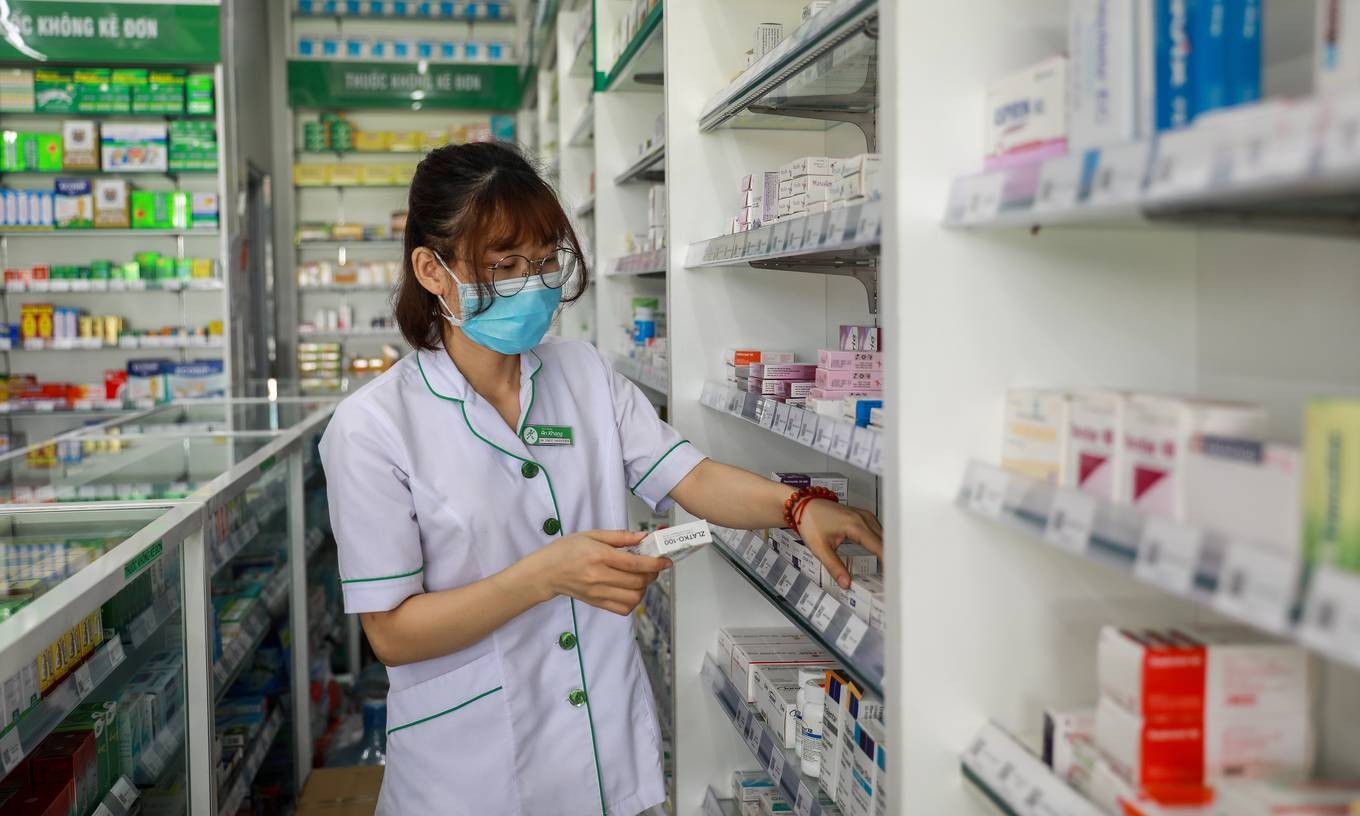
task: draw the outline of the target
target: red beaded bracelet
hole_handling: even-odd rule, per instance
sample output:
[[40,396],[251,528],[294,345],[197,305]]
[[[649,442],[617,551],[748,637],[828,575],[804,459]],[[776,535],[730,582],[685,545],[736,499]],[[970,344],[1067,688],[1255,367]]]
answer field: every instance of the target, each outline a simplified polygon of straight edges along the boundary
[[799,489],[792,494],[784,503],[784,517],[785,525],[799,533],[798,523],[801,519],[802,512],[808,502],[817,499],[825,499],[834,502],[839,502],[837,495],[830,489],[820,486],[812,486]]

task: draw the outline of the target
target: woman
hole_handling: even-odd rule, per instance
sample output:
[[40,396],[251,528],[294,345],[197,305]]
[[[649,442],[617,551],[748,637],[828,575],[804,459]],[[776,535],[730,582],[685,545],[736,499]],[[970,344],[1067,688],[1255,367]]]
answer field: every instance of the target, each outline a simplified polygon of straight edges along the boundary
[[632,383],[616,375],[589,344],[543,337],[561,302],[578,298],[586,282],[579,243],[555,195],[518,152],[500,143],[441,147],[421,161],[410,189],[403,276],[394,311],[404,336],[416,351],[340,404],[321,444],[347,612],[358,613],[375,654],[389,669],[387,767],[378,812],[393,815],[633,815],[665,800],[656,720],[629,614],[668,561],[625,552],[642,534],[627,532],[626,490],[660,511],[676,502],[689,513],[730,528],[784,527],[795,513],[805,540],[845,587],[849,579],[833,549],[846,538],[881,553],[881,529],[874,516],[707,459],[666,425]]

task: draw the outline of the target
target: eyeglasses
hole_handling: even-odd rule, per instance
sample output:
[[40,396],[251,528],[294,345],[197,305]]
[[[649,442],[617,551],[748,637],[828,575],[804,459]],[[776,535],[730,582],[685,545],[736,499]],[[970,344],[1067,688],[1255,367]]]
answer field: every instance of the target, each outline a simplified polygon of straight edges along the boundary
[[506,256],[486,268],[492,274],[492,288],[498,296],[507,297],[514,296],[524,289],[531,276],[538,276],[546,288],[558,289],[574,277],[580,265],[581,258],[571,249],[560,247],[548,256],[535,260],[516,254]]

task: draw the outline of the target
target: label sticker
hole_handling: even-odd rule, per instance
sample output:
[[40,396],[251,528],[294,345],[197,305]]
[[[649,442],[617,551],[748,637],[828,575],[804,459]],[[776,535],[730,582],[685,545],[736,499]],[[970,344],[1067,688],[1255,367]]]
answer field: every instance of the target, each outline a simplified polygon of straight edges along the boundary
[[779,560],[779,555],[774,549],[769,549],[762,558],[757,568],[758,575],[768,579],[772,570]]
[[818,631],[825,633],[840,608],[840,604],[829,594],[824,594],[811,616],[811,622]]
[[1072,209],[1077,203],[1085,161],[1084,153],[1048,159],[1041,168],[1038,191],[1032,208],[1037,212],[1048,212]]
[[1299,569],[1298,562],[1275,552],[1236,543],[1227,549],[1213,606],[1221,612],[1238,617],[1272,632],[1283,632],[1287,628]]
[[974,512],[986,517],[994,519],[1000,518],[1004,508],[1004,501],[1009,483],[1009,477],[1004,471],[987,467],[979,467],[974,471],[968,496],[969,506]]
[[1360,577],[1340,571],[1330,566],[1318,567],[1312,576],[1300,635],[1304,642],[1317,648],[1328,650],[1347,656],[1352,662],[1360,661]]
[[810,584],[804,590],[796,605],[797,610],[806,618],[810,619],[816,608],[823,594],[817,587]]
[[0,739],[0,764],[3,764],[5,773],[10,773],[22,761],[24,754],[19,738],[17,726],[12,726]]
[[758,755],[761,739],[761,730],[759,720],[752,716],[748,723],[748,727],[745,735],[747,744],[754,755]]
[[819,415],[812,411],[806,409],[803,413],[803,420],[798,437],[798,441],[802,444],[809,447],[815,447],[815,440],[819,425]]
[[848,656],[853,654],[867,632],[868,626],[864,620],[852,614],[847,621],[843,629],[836,639],[835,646]]
[[813,448],[823,453],[829,453],[831,449],[833,436],[834,426],[841,424],[829,419],[824,418],[818,422],[816,429],[815,436],[812,445]]
[[838,422],[833,426],[831,444],[829,452],[832,457],[842,461],[848,461],[852,434],[855,426],[850,423]]
[[1200,555],[1202,538],[1199,531],[1188,528],[1161,517],[1152,517],[1147,520],[1138,543],[1135,570],[1136,577],[1161,588],[1179,594],[1188,594],[1193,587],[1196,568]]
[[1057,490],[1054,496],[1044,535],[1047,542],[1060,549],[1077,554],[1083,554],[1088,546],[1097,507],[1094,497],[1078,491],[1070,490]]
[[872,461],[872,453],[875,446],[875,439],[878,435],[877,431],[867,428],[856,427],[853,432],[848,460],[850,464],[866,469],[870,468]]
[[778,746],[774,746],[771,752],[767,768],[771,781],[772,779],[777,787],[782,779],[785,762],[785,757],[782,751],[777,750]]
[[813,807],[815,803],[815,797],[807,786],[805,782],[800,781],[794,807],[795,816],[811,816]]
[[776,592],[782,597],[787,597],[791,589],[792,589],[799,574],[799,570],[794,565],[786,565],[779,579],[775,585]]
[[88,664],[83,664],[74,671],[74,680],[77,693],[82,700],[90,695],[94,689],[94,686]]
[[573,429],[568,426],[542,425],[526,425],[521,435],[526,445],[533,446],[570,446],[574,444],[573,437]]

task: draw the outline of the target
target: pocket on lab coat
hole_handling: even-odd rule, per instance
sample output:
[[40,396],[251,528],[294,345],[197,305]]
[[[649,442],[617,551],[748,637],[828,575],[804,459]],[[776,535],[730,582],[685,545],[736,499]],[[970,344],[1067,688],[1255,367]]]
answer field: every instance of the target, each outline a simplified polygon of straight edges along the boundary
[[509,718],[497,655],[490,653],[464,666],[388,695],[388,746],[381,813],[408,814],[454,814],[472,816],[494,813],[519,813],[518,797],[513,783],[515,765]]

